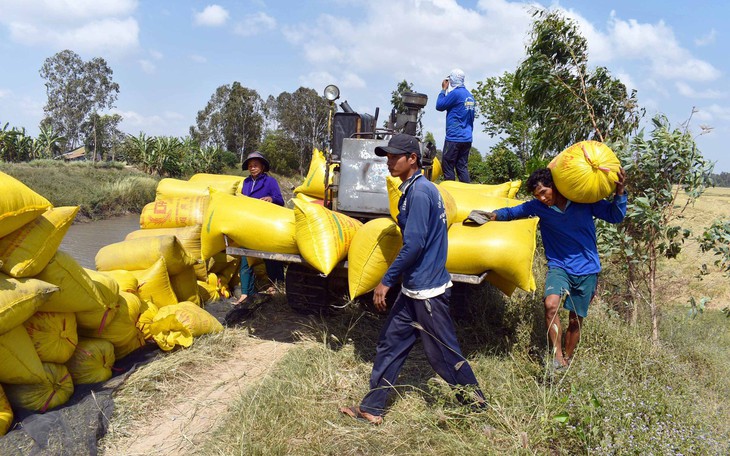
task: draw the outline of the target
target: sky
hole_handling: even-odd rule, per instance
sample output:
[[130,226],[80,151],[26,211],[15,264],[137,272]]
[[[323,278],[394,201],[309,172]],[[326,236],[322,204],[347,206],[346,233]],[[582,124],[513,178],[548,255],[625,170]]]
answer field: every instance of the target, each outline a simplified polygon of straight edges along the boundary
[[[729,46],[730,1],[648,0],[522,2],[501,0],[248,0],[238,1],[216,0],[0,0],[0,126],[23,127],[35,137],[47,99],[43,78],[38,73],[45,59],[68,48],[85,60],[100,56],[106,60],[120,89],[114,112],[123,116],[122,131],[131,134],[185,136],[217,88],[237,81],[265,98],[307,87],[321,93],[327,84],[338,84],[342,96],[357,112],[373,114],[379,106],[381,119],[390,109],[390,94],[404,78],[429,98],[423,121],[425,130],[433,133],[440,149],[444,138],[444,114],[434,110],[442,79],[455,67],[465,71],[467,88],[474,89],[477,82],[515,70],[523,58],[534,9],[547,7],[560,10],[577,22],[588,43],[589,65],[604,66],[630,89],[637,89],[639,104],[646,109],[645,125],[656,113],[663,113],[676,128],[691,118],[689,126],[705,158],[716,163],[714,172],[730,172],[730,155],[725,151],[730,125],[730,59],[726,58]],[[477,117],[473,146],[485,154],[496,141],[482,131],[481,120]]]

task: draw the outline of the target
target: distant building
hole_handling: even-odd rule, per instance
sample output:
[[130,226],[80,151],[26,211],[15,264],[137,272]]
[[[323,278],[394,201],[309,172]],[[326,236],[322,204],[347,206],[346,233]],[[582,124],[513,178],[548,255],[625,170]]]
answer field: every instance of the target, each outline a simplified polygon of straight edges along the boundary
[[81,146],[68,152],[55,157],[55,159],[62,159],[65,161],[82,161],[86,160],[86,150],[85,146]]

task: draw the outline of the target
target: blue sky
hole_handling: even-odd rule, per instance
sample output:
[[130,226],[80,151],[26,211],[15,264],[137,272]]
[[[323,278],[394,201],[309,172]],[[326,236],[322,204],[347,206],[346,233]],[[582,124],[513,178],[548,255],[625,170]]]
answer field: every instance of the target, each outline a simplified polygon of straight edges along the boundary
[[[305,1],[73,0],[0,0],[0,54],[4,66],[0,74],[0,123],[25,128],[35,136],[47,97],[39,71],[45,59],[64,49],[72,49],[85,60],[103,56],[112,69],[121,89],[114,111],[125,117],[121,129],[134,135],[142,131],[150,135],[186,136],[199,110],[203,109],[217,87],[237,81],[266,97],[306,86],[321,92],[328,83],[336,83],[351,106],[359,112],[389,111],[390,93],[403,78],[414,84],[414,89],[430,96],[423,124],[442,143],[444,115],[435,111],[435,101],[443,77],[458,66],[467,73],[466,86],[473,88],[477,81],[513,70],[524,56],[524,47],[531,20],[530,9],[537,5],[559,8],[578,22],[589,43],[589,63],[606,67],[638,93],[639,102],[647,111],[647,121],[658,111],[667,115],[674,126],[686,121],[695,106],[690,129],[699,136],[701,126],[713,127],[710,133],[696,137],[704,157],[717,162],[715,172],[730,172],[730,156],[726,152],[730,120],[728,64],[730,1],[670,0],[523,2],[499,0],[321,0]],[[484,132],[475,134],[474,145],[485,153],[493,142]]]

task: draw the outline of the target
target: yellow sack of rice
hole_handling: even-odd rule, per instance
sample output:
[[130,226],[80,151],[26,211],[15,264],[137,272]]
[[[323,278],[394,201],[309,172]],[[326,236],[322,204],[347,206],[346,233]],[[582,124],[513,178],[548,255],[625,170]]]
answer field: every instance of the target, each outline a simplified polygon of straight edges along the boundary
[[238,245],[244,248],[280,253],[299,254],[295,237],[296,229],[295,217],[293,210],[257,199],[244,196],[235,196],[212,191],[211,199],[203,226],[201,237],[201,245],[202,257],[206,259],[225,249],[224,235],[228,236]]
[[43,281],[31,278],[23,279],[17,279],[9,277],[4,274],[0,273],[0,334],[7,332],[20,325],[34,314],[37,310],[49,297],[53,293],[58,291],[58,287]]
[[42,312],[37,312],[23,323],[34,345],[37,354],[42,362],[64,363],[72,356],[78,341],[76,318],[74,313]]
[[49,312],[67,312],[98,311],[107,308],[104,300],[95,283],[84,268],[82,268],[76,260],[67,253],[59,250],[44,269],[35,277],[58,287],[58,291],[52,294],[39,306],[38,311]]
[[293,199],[296,226],[296,242],[301,255],[305,261],[323,274],[327,275],[334,269],[337,264],[345,259],[353,236],[362,225],[360,221],[339,213],[334,212],[322,206],[295,199]]
[[197,225],[175,228],[142,229],[131,232],[126,236],[125,240],[140,239],[138,238],[166,235],[174,235],[178,240],[185,251],[198,262],[194,266],[198,279],[204,280],[208,273],[205,263],[197,260],[202,260],[201,251],[201,225]]
[[515,198],[521,186],[522,182],[521,180],[513,180],[515,181],[510,181],[511,186],[508,192],[508,198]]
[[2,190],[2,196],[0,196],[0,238],[4,237],[19,228],[29,223],[52,207],[52,204],[45,198],[32,190],[20,181],[5,173],[0,172],[0,187]]
[[207,265],[208,273],[212,273],[216,274],[226,269],[230,264],[235,262],[239,258],[226,254],[225,250],[217,253],[210,257],[207,261]]
[[137,293],[141,300],[153,302],[157,307],[161,307],[169,305],[176,304],[178,300],[171,283],[169,274],[167,270],[164,258],[159,258],[150,268],[140,271],[132,271],[137,279],[139,284]]
[[350,299],[353,299],[374,289],[380,281],[390,265],[394,261],[402,246],[402,236],[395,222],[391,219],[383,217],[371,220],[364,224],[355,234],[350,245],[347,257],[348,261],[348,282]]
[[[455,201],[456,207],[456,221],[462,221],[467,218],[470,212],[476,209],[486,211],[491,211],[505,207],[513,207],[523,203],[523,201],[511,198],[490,195],[483,192],[479,191],[479,184],[464,184],[473,186],[467,188],[466,186],[455,188],[449,190]],[[440,188],[444,182],[438,185]]]
[[14,415],[11,407],[8,401],[4,391],[0,384],[0,437],[6,434],[10,427],[13,421]]
[[209,197],[207,193],[203,196],[196,196],[165,198],[159,198],[145,205],[140,215],[140,227],[143,229],[154,229],[175,228],[199,225],[203,223],[203,218],[209,202]]
[[18,384],[39,383],[44,381],[45,377],[42,364],[35,350],[33,343],[24,326],[22,324],[0,336],[0,383],[7,384]]
[[241,184],[234,181],[213,183],[209,182],[193,182],[171,178],[164,178],[158,184],[156,191],[156,200],[169,199],[180,197],[208,196],[211,189],[233,195]]
[[171,286],[179,302],[186,301],[192,302],[198,305],[201,305],[201,301],[198,292],[197,278],[193,267],[189,267],[177,274],[169,276]]
[[29,223],[0,239],[0,270],[14,277],[32,277],[41,272],[55,254],[68,229],[71,225],[78,211],[78,206],[62,207],[50,209]]
[[137,293],[137,291],[139,284],[137,279],[133,272],[125,270],[119,270],[103,271],[99,273],[110,278],[116,282],[119,287],[119,290],[133,293]]
[[535,286],[532,270],[535,249],[538,218],[531,218],[504,222],[491,222],[478,226],[454,223],[448,231],[448,250],[446,268],[450,273],[473,274],[480,274],[486,271],[494,271],[507,280],[525,291],[533,291]]
[[497,186],[481,184],[468,184],[463,182],[445,181],[438,184],[438,188],[445,188],[454,198],[456,205],[456,221],[460,222],[469,216],[469,213],[475,209],[486,211],[491,211],[505,207],[510,207],[522,204],[522,201],[507,197],[510,187],[508,182],[499,185],[505,189],[499,192],[491,192],[484,188]]
[[225,188],[229,188],[229,186],[233,186],[236,188],[234,193],[241,194],[241,188],[244,178],[243,176],[219,174],[197,173],[189,178],[189,182],[208,184],[216,189],[220,187]]
[[[389,203],[389,211],[393,220],[397,222],[397,218],[399,211],[398,203],[402,194],[400,187],[402,183],[401,179],[390,176],[386,176],[386,185],[388,193]],[[435,185],[442,198],[445,207],[447,222],[447,226],[451,226],[451,224],[457,221],[460,221],[457,216],[457,205],[456,201],[449,191],[439,185]]]
[[613,151],[606,145],[597,141],[581,141],[569,147],[556,156],[548,166],[551,170],[555,185],[562,195],[572,201],[582,203],[593,203],[609,196],[615,191],[615,185],[621,165]]
[[76,349],[71,357],[65,364],[71,374],[74,384],[78,385],[83,384],[90,384],[102,382],[108,380],[112,375],[112,368],[115,362],[114,347],[111,342],[103,339],[87,338],[79,338]]
[[71,376],[65,365],[52,363],[43,363],[44,376],[42,383],[17,385],[5,385],[7,397],[12,406],[37,411],[44,413],[49,410],[53,409],[66,403],[73,394],[74,388]]
[[142,311],[142,302],[136,295],[126,292],[121,292],[118,298],[119,302],[119,310],[116,314],[113,320],[106,325],[103,330],[97,333],[83,329],[78,332],[85,337],[94,337],[110,341],[114,347],[115,359],[121,359],[130,353],[144,346],[145,344],[144,336],[137,326],[137,322]]
[[[325,185],[325,181],[326,159],[323,152],[314,147],[308,172],[302,184],[294,189],[294,195],[301,193],[319,199],[324,199]],[[333,165],[331,165],[329,177],[330,183],[333,175]]]
[[195,264],[196,260],[186,253],[184,249],[175,236],[169,235],[147,237],[123,241],[105,246],[99,250],[95,258],[97,270],[106,271],[121,269],[131,271],[143,270],[149,268],[160,258],[164,258],[169,274],[176,274],[186,267]]
[[194,338],[205,334],[221,332],[224,328],[217,319],[200,307],[190,302],[182,302],[175,305],[160,308],[149,327],[149,331],[160,348],[166,351],[172,350],[177,345],[185,347],[191,346]]
[[432,171],[430,181],[434,182],[440,178],[443,174],[442,166],[441,163],[438,158],[434,157],[432,165]]
[[507,296],[511,296],[517,287],[518,286],[503,277],[494,271],[490,271],[486,277],[485,280],[501,291]]
[[92,280],[95,288],[101,299],[103,307],[93,310],[76,312],[77,326],[80,332],[83,329],[98,332],[103,331],[104,327],[113,319],[119,309],[118,296],[120,291],[118,283],[111,277],[103,273],[89,269],[83,268]]
[[512,183],[508,181],[501,184],[485,184],[467,183],[455,181],[444,181],[438,184],[439,186],[444,188],[453,193],[462,190],[473,191],[475,190],[484,195],[489,196],[509,197],[510,190],[512,189]]

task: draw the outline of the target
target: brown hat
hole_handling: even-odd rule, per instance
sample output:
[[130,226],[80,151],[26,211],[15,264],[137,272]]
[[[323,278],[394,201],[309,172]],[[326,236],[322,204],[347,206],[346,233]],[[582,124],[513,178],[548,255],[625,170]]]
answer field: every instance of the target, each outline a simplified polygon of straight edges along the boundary
[[242,170],[246,170],[248,166],[248,162],[252,159],[258,159],[262,161],[264,167],[263,172],[268,172],[270,168],[270,165],[268,161],[260,152],[254,151],[249,154],[242,164]]

